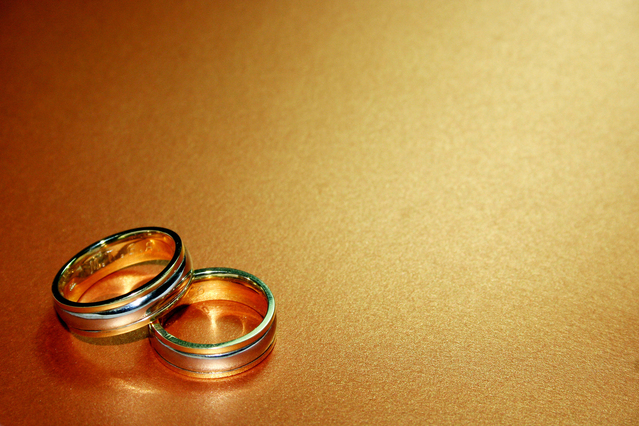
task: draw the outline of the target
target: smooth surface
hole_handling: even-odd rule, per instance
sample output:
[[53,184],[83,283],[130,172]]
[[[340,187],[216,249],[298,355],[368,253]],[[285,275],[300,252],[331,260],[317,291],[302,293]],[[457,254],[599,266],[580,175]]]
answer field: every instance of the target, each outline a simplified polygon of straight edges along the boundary
[[[0,424],[200,424],[438,424],[639,424],[639,4],[635,1],[466,1],[170,2],[3,2],[0,6],[0,320]],[[57,271],[78,249],[117,231],[150,224],[178,231],[193,257],[193,267],[224,266],[250,271],[268,283],[278,302],[278,342],[272,354],[259,366],[237,377],[207,383],[184,378],[162,366],[145,339],[98,344],[71,336],[55,317],[49,288]]]

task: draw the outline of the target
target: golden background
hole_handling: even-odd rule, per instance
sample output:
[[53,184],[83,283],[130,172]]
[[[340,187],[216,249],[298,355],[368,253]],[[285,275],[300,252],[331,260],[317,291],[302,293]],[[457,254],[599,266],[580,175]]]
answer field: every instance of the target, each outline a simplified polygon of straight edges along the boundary
[[[439,424],[639,424],[639,3],[635,1],[228,1],[208,2],[4,2],[0,3],[0,424]],[[100,238],[137,226],[165,226],[180,233],[197,267],[222,266],[243,269],[263,279],[274,293],[278,307],[278,344],[268,360],[246,374],[216,381],[195,381],[172,373],[159,362],[145,339],[100,346],[69,334],[54,314],[50,286],[57,271],[72,255]]]

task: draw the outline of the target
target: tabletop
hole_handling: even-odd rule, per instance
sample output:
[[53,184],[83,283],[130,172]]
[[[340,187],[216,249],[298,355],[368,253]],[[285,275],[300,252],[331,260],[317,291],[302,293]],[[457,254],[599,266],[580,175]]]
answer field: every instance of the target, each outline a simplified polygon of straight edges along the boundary
[[[0,319],[0,424],[301,424],[639,424],[639,3],[630,0],[592,1],[240,1],[180,2],[1,1],[0,6]],[[140,226],[161,226],[177,231],[192,255],[194,268],[227,267],[251,272],[270,286],[277,304],[277,343],[272,353],[255,368],[233,377],[203,381],[179,375],[161,364],[143,332],[99,342],[70,333],[55,313],[50,287],[59,268],[80,250],[108,235]]]

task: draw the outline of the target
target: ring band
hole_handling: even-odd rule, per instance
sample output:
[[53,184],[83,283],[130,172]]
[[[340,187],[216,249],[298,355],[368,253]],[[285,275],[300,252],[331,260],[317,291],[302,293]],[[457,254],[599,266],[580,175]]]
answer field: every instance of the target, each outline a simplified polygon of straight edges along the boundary
[[104,337],[118,335],[141,328],[171,307],[187,290],[192,277],[191,259],[179,236],[174,232],[165,228],[149,227],[129,230],[110,236],[91,245],[80,252],[64,265],[55,277],[52,287],[55,309],[62,320],[77,334],[94,337]]
[[[225,377],[240,373],[256,365],[270,353],[275,343],[276,318],[274,297],[268,287],[256,277],[243,271],[226,268],[210,268],[195,270],[191,286],[171,311],[165,315],[156,319],[149,325],[152,345],[162,362],[174,371],[194,377]],[[255,313],[261,321],[253,330],[243,330],[240,337],[217,343],[204,342],[200,343],[183,340],[167,331],[173,322],[179,322],[181,313],[185,315],[186,309],[199,307],[209,315],[205,316],[209,329],[216,329],[215,318],[211,318],[211,308],[207,308],[207,302],[221,303],[225,301],[241,306]],[[245,314],[235,318],[246,318]],[[181,321],[187,321],[185,316]]]

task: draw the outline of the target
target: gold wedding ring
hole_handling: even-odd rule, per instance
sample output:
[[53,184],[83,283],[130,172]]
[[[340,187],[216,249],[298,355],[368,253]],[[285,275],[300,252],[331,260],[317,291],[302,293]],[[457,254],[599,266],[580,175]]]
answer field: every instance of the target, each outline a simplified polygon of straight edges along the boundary
[[184,295],[167,314],[152,321],[150,325],[151,343],[163,363],[175,371],[194,377],[224,377],[240,373],[256,365],[268,355],[274,346],[276,325],[275,304],[273,296],[268,287],[255,276],[239,270],[224,268],[211,268],[195,270],[191,285]]
[[179,236],[174,232],[165,228],[150,227],[134,229],[110,236],[87,247],[65,264],[55,277],[52,287],[55,309],[70,329],[78,334],[94,337],[114,336],[141,328],[173,306],[188,288],[192,275],[191,259]]

